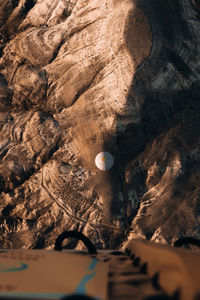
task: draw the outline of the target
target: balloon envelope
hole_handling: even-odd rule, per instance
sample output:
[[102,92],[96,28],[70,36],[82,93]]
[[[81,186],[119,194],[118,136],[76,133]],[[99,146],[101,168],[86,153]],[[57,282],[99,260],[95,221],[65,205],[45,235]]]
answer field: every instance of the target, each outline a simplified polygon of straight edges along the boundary
[[102,152],[98,154],[95,159],[95,163],[98,169],[103,170],[101,171],[106,171],[112,168],[112,167],[114,163],[114,159],[112,155],[108,152]]

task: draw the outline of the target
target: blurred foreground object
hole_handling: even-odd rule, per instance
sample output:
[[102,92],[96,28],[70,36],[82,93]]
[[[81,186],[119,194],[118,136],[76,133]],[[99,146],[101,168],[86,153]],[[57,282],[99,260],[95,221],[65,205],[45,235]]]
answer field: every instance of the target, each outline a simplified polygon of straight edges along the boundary
[[[68,231],[59,235],[55,243],[55,251],[39,250],[1,250],[0,255],[0,299],[62,299],[68,300],[72,299],[125,300],[133,299],[142,300],[170,299],[177,300],[197,300],[200,295],[199,276],[200,278],[200,252],[174,248],[173,247],[142,240],[131,240],[124,251],[104,250],[96,251],[89,239],[79,232],[73,231]],[[88,252],[69,250],[62,250],[62,242],[67,238],[73,238],[83,241],[88,248]],[[185,242],[198,242],[193,238],[186,238]],[[184,242],[182,238],[176,245],[180,246]]]

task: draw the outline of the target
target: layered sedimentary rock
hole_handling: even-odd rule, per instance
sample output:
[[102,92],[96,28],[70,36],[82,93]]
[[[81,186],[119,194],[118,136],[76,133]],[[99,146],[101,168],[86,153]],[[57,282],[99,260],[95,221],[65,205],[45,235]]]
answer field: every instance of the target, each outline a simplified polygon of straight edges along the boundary
[[[199,5],[197,1],[181,0],[136,0],[99,0],[55,0],[50,3],[46,0],[24,0],[16,2],[5,0],[0,3],[0,187],[0,194],[2,248],[52,248],[58,234],[65,230],[78,230],[83,232],[99,247],[119,247],[133,236],[171,243],[177,238],[188,234],[199,236],[199,148],[199,81],[200,75],[199,50]],[[105,151],[112,155],[114,164],[109,170],[99,169],[95,163],[96,155]],[[68,241],[68,247],[76,247],[76,243]]]

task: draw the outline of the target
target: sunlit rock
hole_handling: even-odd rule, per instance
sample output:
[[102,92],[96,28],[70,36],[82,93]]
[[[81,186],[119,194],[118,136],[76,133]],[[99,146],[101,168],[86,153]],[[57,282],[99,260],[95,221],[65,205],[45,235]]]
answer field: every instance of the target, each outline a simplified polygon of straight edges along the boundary
[[[199,120],[200,72],[199,53],[199,1],[181,0],[104,0],[100,1],[94,0],[26,0],[14,1],[2,0],[0,4],[0,197],[0,216],[1,248],[43,248],[52,249],[56,238],[63,230],[78,230],[83,232],[99,247],[114,248],[122,246],[132,237],[136,237],[169,243],[185,235],[199,236]],[[82,247],[68,242],[68,247]]]

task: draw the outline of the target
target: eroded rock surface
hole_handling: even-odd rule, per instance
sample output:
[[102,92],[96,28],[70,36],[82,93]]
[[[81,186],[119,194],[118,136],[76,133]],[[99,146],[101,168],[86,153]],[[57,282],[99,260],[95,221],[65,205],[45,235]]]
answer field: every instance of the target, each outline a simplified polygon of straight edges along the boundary
[[[200,65],[199,60],[199,6],[197,1],[181,0],[136,0],[70,0],[55,0],[50,2],[46,0],[2,0],[0,6],[0,166],[1,248],[52,248],[58,234],[65,230],[79,230],[86,234],[99,248],[106,247],[114,248],[119,247],[133,236],[171,243],[177,238],[188,234],[199,236],[199,130]],[[107,151],[114,157],[114,165],[109,171],[102,171],[94,164],[97,153]],[[76,243],[68,241],[68,247],[77,247]]]

